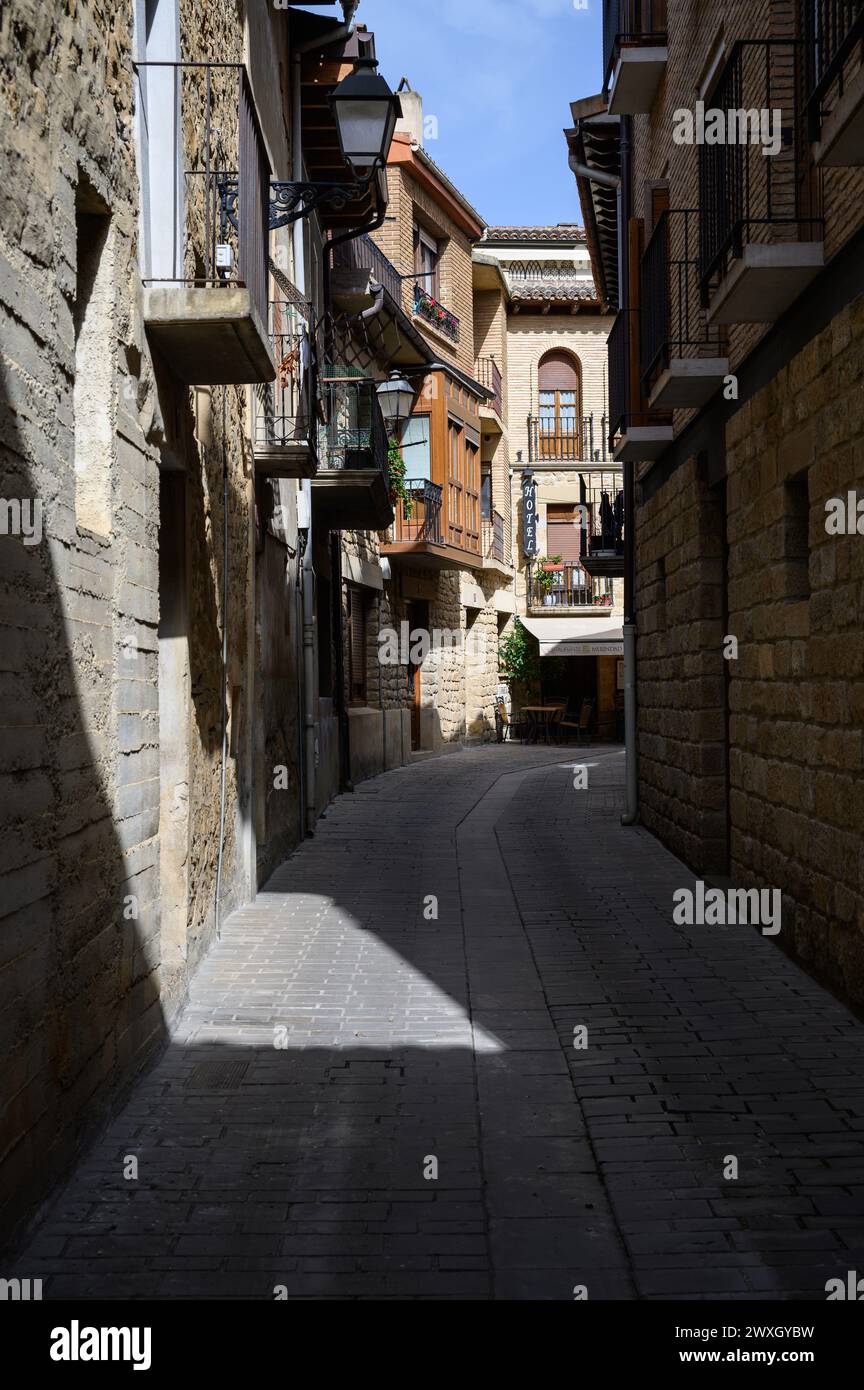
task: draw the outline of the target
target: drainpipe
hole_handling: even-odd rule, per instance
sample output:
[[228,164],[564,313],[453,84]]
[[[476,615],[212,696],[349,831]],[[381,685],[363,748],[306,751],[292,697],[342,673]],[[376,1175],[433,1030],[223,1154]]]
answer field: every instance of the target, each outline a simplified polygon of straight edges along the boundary
[[[624,642],[625,768],[625,811],[620,823],[625,826],[636,824],[639,818],[636,695],[635,552],[635,473],[633,463],[624,461],[623,473],[625,545],[623,638]],[[632,123],[630,116],[620,116],[621,146],[621,177],[594,169],[582,163],[571,152],[568,163],[575,176],[615,189],[617,196],[617,219],[619,310],[629,309],[629,263],[626,229],[631,209],[631,137]]]
[[[316,770],[317,766],[314,577],[311,481],[305,478],[301,485],[302,506],[307,527],[307,536],[301,569],[303,626],[303,678],[304,774],[302,778],[306,835],[313,835],[316,821]],[[316,37],[292,48],[292,181],[303,181],[301,63],[304,54],[349,38],[354,31],[353,16],[357,6],[356,0],[348,0],[343,5],[344,24],[333,30],[324,43]],[[304,242],[304,217],[296,220],[293,227],[294,272],[295,282],[303,295],[311,300],[313,288],[307,287]]]
[[[623,466],[625,545],[624,608],[625,711],[626,785],[626,810],[620,821],[624,826],[636,824],[639,817],[638,760],[636,691],[635,528],[635,464],[626,461]],[[619,299],[623,310],[630,308],[630,283],[629,244],[626,234],[627,224],[632,212],[632,117],[624,115],[621,119],[621,187],[619,193]]]

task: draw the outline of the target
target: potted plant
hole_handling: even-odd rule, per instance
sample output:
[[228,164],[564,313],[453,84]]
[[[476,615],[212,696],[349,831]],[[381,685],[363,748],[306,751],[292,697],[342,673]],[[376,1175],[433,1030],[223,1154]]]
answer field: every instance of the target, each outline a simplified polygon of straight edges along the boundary
[[538,556],[535,562],[534,579],[537,591],[542,594],[544,605],[549,606],[555,602],[553,590],[561,585],[561,580],[556,577],[561,574],[563,562],[560,554],[552,556]]

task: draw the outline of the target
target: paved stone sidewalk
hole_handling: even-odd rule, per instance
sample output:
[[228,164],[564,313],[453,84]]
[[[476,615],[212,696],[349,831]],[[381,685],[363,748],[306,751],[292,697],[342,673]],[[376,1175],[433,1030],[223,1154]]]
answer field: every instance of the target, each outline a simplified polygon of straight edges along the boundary
[[[586,1285],[590,1298],[824,1298],[825,1280],[864,1266],[864,1027],[754,929],[672,926],[672,892],[694,880],[645,830],[619,826],[624,755],[608,748],[573,750],[492,746],[419,764],[366,783],[332,807],[316,834],[282,867],[252,905],[234,915],[198,975],[169,1047],[73,1177],[14,1272],[46,1279],[46,1297],[273,1298],[277,1288],[291,1298],[572,1299],[575,1285]],[[589,763],[589,790],[576,791],[566,761]],[[585,1026],[588,1047],[573,1048],[574,1028]],[[123,1177],[130,1155],[138,1158],[138,1180]],[[723,1179],[730,1156],[738,1159],[738,1180]]]

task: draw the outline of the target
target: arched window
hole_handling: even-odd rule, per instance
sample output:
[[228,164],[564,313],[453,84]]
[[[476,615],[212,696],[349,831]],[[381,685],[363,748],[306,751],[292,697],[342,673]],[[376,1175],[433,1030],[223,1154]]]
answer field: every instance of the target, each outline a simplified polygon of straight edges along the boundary
[[539,366],[539,450],[541,458],[580,459],[580,447],[581,399],[581,374],[578,359],[564,349],[548,352],[541,360]]

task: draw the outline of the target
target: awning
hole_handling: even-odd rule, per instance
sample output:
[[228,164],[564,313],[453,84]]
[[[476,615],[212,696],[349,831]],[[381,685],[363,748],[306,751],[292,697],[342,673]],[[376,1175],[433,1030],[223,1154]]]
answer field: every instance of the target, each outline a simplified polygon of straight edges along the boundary
[[622,621],[612,622],[608,619],[527,617],[520,615],[520,621],[539,641],[541,657],[548,656],[623,656],[624,650]]

